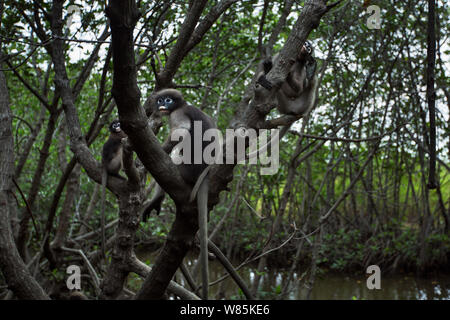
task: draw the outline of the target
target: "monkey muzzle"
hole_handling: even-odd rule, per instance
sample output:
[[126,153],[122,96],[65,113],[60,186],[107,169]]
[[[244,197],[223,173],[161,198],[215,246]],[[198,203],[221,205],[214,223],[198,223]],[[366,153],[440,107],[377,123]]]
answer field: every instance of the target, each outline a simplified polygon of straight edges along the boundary
[[159,111],[164,114],[168,114],[169,112],[169,108],[163,105],[159,107]]
[[160,97],[157,101],[157,105],[160,112],[164,114],[169,114],[171,109],[171,107],[174,103],[174,102],[173,98],[172,98],[168,96],[164,97]]

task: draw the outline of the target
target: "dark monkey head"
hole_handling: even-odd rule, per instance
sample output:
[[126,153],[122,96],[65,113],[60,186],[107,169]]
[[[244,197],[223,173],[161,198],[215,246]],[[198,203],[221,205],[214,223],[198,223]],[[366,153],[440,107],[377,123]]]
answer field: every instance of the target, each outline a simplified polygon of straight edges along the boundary
[[121,128],[119,120],[115,119],[117,120],[112,121],[108,128],[110,132],[110,137],[115,138],[126,138],[127,136],[123,130]]
[[305,41],[304,45],[302,47],[298,56],[298,60],[304,61],[305,60],[309,57],[312,56],[314,50],[313,49],[312,43],[309,41]]
[[305,50],[307,54],[311,54],[313,49],[311,42],[307,41],[306,41],[303,46],[302,50]]
[[114,120],[109,126],[109,131],[112,133],[120,133],[121,131],[120,123],[119,120]]
[[176,109],[183,106],[185,103],[182,94],[178,90],[172,89],[165,89],[158,92],[155,98],[156,104],[157,109],[164,115],[168,115],[169,114]]

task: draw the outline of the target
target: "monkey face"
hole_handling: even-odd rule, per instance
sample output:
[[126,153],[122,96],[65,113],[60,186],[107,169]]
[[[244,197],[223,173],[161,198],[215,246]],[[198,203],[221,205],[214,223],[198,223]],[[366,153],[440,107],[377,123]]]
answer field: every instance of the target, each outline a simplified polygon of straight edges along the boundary
[[175,108],[175,100],[170,96],[160,96],[157,100],[157,106],[159,110],[162,114],[168,114],[174,110]]
[[307,58],[312,56],[313,51],[313,47],[311,43],[312,42],[306,41],[305,42],[302,47],[299,54],[298,53],[297,60],[299,60],[301,62],[305,61]]
[[120,133],[121,131],[120,123],[119,120],[115,120],[110,124],[109,129],[111,133]]
[[312,42],[306,41],[302,47],[300,54],[301,57],[305,57],[312,54],[313,50],[313,48],[311,43]]
[[304,50],[309,54],[313,53],[312,52],[312,44],[308,41],[306,41],[303,46]]

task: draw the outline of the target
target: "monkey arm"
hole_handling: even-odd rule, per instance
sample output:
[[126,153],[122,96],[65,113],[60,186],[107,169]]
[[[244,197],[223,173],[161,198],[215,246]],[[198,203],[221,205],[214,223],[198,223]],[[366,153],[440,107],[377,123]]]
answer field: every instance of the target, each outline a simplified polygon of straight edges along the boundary
[[315,75],[312,79],[310,84],[306,87],[304,89],[297,98],[291,99],[281,90],[277,91],[278,108],[281,113],[288,115],[298,115],[296,116],[305,115],[312,108],[315,102],[316,98],[316,91],[318,80]]
[[157,215],[159,215],[161,210],[161,206],[163,201],[165,197],[165,193],[163,189],[158,185],[160,184],[156,184],[155,191],[155,193],[150,202],[144,210],[142,216],[143,223],[144,222],[146,222],[152,211],[155,210]]
[[309,112],[313,107],[314,106],[317,99],[316,92],[318,84],[318,79],[316,75],[313,75],[311,79],[307,89],[306,88],[304,92],[299,98],[299,102],[302,106],[301,110],[302,114],[305,114]]
[[131,185],[135,187],[135,188],[139,188],[140,174],[136,166],[135,162],[133,158],[133,150],[131,145],[128,140],[128,138],[124,138],[123,140],[122,138],[123,150],[123,168],[125,172],[129,179],[129,185]]
[[291,71],[286,78],[286,82],[290,90],[285,90],[286,95],[291,98],[297,98],[301,96],[304,91],[308,90],[312,83],[315,75],[317,64],[316,60],[312,56],[308,56],[303,58],[303,60],[297,60]]
[[[156,183],[155,192],[154,196],[152,198],[149,203],[145,208],[142,214],[142,222],[146,222],[152,211],[155,210],[157,215],[159,215],[161,210],[161,206],[163,201],[165,197],[165,192],[158,183]],[[176,141],[171,141],[170,136],[170,134],[165,141],[162,146],[163,150],[168,154],[170,154],[176,143]]]
[[312,81],[316,72],[317,63],[315,59],[311,56],[310,56],[306,63],[305,68],[306,75],[306,79],[309,81]]
[[305,73],[302,68],[300,71],[292,72],[289,73],[286,79],[286,82],[294,94],[289,96],[292,98],[296,98],[299,97],[302,92],[304,91],[305,83]]
[[179,142],[175,141],[172,141],[170,135],[169,135],[164,142],[162,146],[163,150],[168,154],[170,154],[175,145]]

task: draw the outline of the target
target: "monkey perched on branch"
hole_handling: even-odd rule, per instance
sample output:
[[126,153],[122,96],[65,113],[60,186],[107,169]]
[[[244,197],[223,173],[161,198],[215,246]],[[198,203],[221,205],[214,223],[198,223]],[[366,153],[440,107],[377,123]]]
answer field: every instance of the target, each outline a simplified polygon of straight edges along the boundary
[[[313,56],[314,51],[311,43],[307,40],[300,51],[285,80],[276,94],[277,104],[277,109],[281,114],[299,116],[303,116],[307,114],[315,104],[316,98],[316,90],[318,83],[317,76],[315,75],[317,63]],[[266,76],[272,68],[279,55],[278,54],[272,57],[269,57],[260,63],[259,69],[262,70],[258,76],[257,83],[255,89],[256,93],[260,92],[265,89],[271,90],[273,86],[267,79]]]
[[110,134],[102,149],[102,165],[103,169],[102,174],[102,188],[101,211],[101,224],[102,242],[101,244],[103,256],[105,256],[105,247],[106,243],[105,236],[105,203],[106,187],[108,176],[113,176],[120,179],[125,180],[125,178],[119,174],[120,171],[123,167],[123,147],[122,140],[128,136],[121,129],[119,120],[114,120],[109,126]]
[[[191,202],[196,198],[198,210],[198,218],[200,245],[201,252],[200,257],[202,268],[202,293],[203,299],[207,299],[209,282],[208,279],[208,250],[207,227],[208,207],[207,209],[208,197],[208,177],[203,176],[199,179],[202,173],[208,165],[205,163],[202,155],[205,148],[208,144],[204,140],[200,141],[201,149],[200,162],[196,162],[195,147],[196,141],[193,140],[196,138],[194,131],[195,124],[201,123],[201,134],[200,139],[202,139],[205,131],[217,127],[210,117],[197,108],[187,103],[180,92],[174,89],[165,89],[156,93],[156,106],[160,113],[169,116],[170,135],[177,130],[184,129],[183,139],[189,139],[191,152],[189,157],[190,163],[182,163],[178,165],[181,176],[186,183],[192,186],[196,184],[200,187]],[[154,209],[158,215],[161,209],[161,204],[164,199],[165,191],[157,184],[155,193],[149,204],[143,212],[143,221],[145,222]],[[163,149],[168,152],[172,150],[173,141],[169,137]],[[172,160],[182,156],[178,150],[174,150],[171,156]]]

